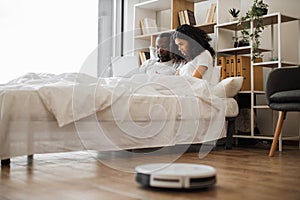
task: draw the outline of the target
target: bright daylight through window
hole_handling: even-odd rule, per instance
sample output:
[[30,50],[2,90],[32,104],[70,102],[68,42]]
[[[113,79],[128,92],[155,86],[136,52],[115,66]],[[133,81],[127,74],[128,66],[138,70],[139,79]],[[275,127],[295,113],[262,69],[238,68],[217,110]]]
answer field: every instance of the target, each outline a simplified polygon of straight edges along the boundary
[[97,46],[98,16],[98,0],[9,0],[0,0],[0,53],[1,57],[0,62],[1,69],[0,78],[0,85],[30,72],[39,73],[52,73],[57,74],[69,72],[80,72],[82,65]]

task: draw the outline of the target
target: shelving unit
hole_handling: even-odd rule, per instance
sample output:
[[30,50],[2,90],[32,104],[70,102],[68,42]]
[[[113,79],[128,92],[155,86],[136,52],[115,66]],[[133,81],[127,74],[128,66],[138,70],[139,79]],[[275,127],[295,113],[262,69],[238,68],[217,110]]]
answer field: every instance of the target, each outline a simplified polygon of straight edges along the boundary
[[[134,5],[134,38],[133,42],[134,42],[133,46],[135,53],[141,50],[147,50],[150,45],[153,45],[156,38],[160,33],[167,32],[172,32],[179,26],[178,11],[188,9],[194,12],[195,3],[205,2],[210,0],[166,0],[162,1],[156,0],[150,0],[140,3]],[[156,19],[158,27],[158,32],[143,35],[140,28],[140,21],[144,18],[149,18]],[[217,23],[209,23],[205,24],[198,24],[194,27],[198,27],[209,33],[214,33],[214,28]]]
[[[278,61],[264,61],[256,63],[255,64],[252,60],[250,66],[250,73],[251,87],[250,91],[244,91],[240,93],[250,93],[251,110],[251,114],[250,118],[251,120],[251,124],[250,128],[251,132],[250,135],[234,135],[234,137],[241,138],[271,139],[273,139],[273,134],[269,136],[255,135],[254,131],[255,125],[255,109],[269,109],[268,105],[256,105],[255,102],[256,95],[264,94],[264,91],[258,91],[254,90],[254,81],[255,83],[254,71],[255,67],[273,68],[277,68],[288,66],[295,66],[299,64],[282,60],[282,52],[281,43],[284,38],[281,37],[281,27],[283,23],[294,21],[298,21],[299,19],[284,15],[280,13],[273,13],[263,16],[263,25],[267,26],[271,26],[271,49],[259,49],[263,52],[270,52],[272,57],[274,57],[274,32],[274,26],[277,25],[277,55]],[[217,47],[217,52],[216,50],[218,56],[227,55],[247,55],[252,57],[252,43],[250,40],[250,46],[234,48],[221,48]],[[222,29],[228,31],[232,31],[236,36],[236,32],[241,30],[241,26],[238,26],[238,21],[234,21],[232,22],[228,22],[216,25],[216,38],[220,38],[219,32],[221,28]],[[251,34],[256,25],[252,22],[248,21],[249,25],[250,29]],[[295,139],[295,137],[286,137],[283,139]],[[282,148],[280,140],[280,151]],[[299,137],[296,138],[299,139]]]
[[[232,36],[243,28],[238,25],[238,21],[230,21],[231,19],[228,10],[234,7],[242,11],[249,10],[244,7],[251,4],[242,0],[163,0],[149,0],[141,3],[134,4],[133,15],[133,27],[134,31],[132,45],[133,53],[137,53],[137,51],[148,49],[151,44],[153,45],[157,36],[163,32],[173,32],[179,24],[178,15],[179,10],[189,9],[194,11],[198,9],[202,6],[201,12],[202,16],[205,15],[206,6],[216,2],[217,7],[216,14],[216,23],[202,24],[195,25],[211,34],[213,41],[213,45],[216,51],[217,56],[245,55],[251,57],[252,53],[252,44],[243,47],[233,48]],[[296,66],[299,59],[295,62],[290,62],[287,58],[283,59],[282,54],[283,47],[282,42],[286,40],[282,36],[282,25],[294,21],[298,21],[298,38],[300,33],[300,20],[278,12],[263,16],[263,25],[268,27],[266,33],[271,33],[268,40],[271,45],[260,49],[263,53],[272,57],[278,57],[277,61],[269,61],[265,57],[262,62],[255,63],[251,61],[249,68],[250,68],[251,89],[245,91],[241,91],[240,94],[248,94],[251,103],[250,107],[251,111],[251,133],[248,135],[234,135],[234,137],[240,138],[273,139],[273,132],[264,132],[260,135],[254,134],[255,118],[255,111],[264,111],[270,108],[262,103],[256,105],[256,97],[263,97],[265,93],[262,89],[257,90],[254,86],[254,71],[259,67],[263,68],[264,73],[278,67]],[[147,17],[156,19],[160,28],[158,32],[146,35],[142,35],[140,29],[140,19]],[[252,32],[256,25],[248,21]],[[274,130],[275,120],[276,120],[273,114],[272,124]],[[284,137],[287,139],[291,139],[291,137]],[[281,139],[280,141],[280,151],[281,149]],[[268,39],[263,38],[265,42]],[[296,45],[300,46],[298,41]]]

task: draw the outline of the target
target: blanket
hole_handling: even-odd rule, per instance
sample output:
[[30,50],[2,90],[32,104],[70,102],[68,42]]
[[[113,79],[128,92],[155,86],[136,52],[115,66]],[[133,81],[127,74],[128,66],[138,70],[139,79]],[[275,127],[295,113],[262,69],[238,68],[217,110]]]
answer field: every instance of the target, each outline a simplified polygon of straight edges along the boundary
[[[212,89],[206,81],[192,77],[170,76],[161,76],[157,75],[149,76],[145,74],[138,74],[130,78],[98,78],[79,73],[69,73],[57,75],[51,74],[42,74],[30,73],[13,80],[4,85],[0,85],[0,104],[3,100],[3,94],[8,91],[17,91],[32,90],[37,92],[45,106],[55,117],[59,126],[61,127],[101,111],[118,103],[122,100],[122,104],[134,96],[142,98],[153,97],[173,97],[178,98],[195,97],[200,101],[200,106],[204,110],[201,112],[195,112],[204,117],[211,118],[211,113],[206,113],[205,108],[209,107],[210,111],[217,112],[224,116],[224,106],[221,99],[211,93]],[[174,102],[175,106],[180,106],[178,103]],[[171,116],[171,112],[166,114]],[[191,104],[191,107],[196,106]]]

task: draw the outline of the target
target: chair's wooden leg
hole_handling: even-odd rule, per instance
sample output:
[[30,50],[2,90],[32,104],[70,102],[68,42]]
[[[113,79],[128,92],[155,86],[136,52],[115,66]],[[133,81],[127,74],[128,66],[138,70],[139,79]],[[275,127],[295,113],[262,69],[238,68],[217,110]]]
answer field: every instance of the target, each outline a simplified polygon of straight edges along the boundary
[[269,152],[269,156],[272,157],[273,157],[277,146],[278,141],[281,131],[284,119],[285,119],[286,112],[282,111],[280,111],[279,114],[278,123],[277,121],[276,129],[275,131],[273,140],[271,148]]

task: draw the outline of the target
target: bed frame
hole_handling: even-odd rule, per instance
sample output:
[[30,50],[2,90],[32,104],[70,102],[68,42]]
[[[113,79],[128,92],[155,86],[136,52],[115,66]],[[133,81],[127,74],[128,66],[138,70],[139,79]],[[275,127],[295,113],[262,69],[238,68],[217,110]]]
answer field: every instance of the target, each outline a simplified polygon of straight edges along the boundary
[[[227,129],[226,136],[225,149],[228,150],[232,149],[233,139],[233,135],[235,131],[235,121],[236,117],[226,117]],[[9,158],[7,159],[5,159],[1,160],[1,166],[9,166],[11,162],[11,159]],[[28,155],[27,158],[28,162],[32,162],[34,155]]]

